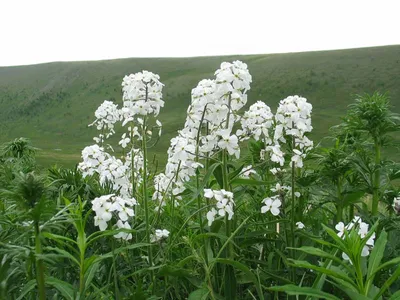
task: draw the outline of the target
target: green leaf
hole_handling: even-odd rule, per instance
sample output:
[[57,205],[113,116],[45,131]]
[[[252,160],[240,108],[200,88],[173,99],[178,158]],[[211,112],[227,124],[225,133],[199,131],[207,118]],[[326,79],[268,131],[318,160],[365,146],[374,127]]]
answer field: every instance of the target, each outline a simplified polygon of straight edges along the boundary
[[229,259],[222,258],[218,258],[214,260],[216,262],[224,264],[230,265],[243,272],[247,275],[250,280],[254,283],[259,299],[264,299],[264,298],[260,284],[256,277],[247,266],[237,261],[236,261]]
[[67,241],[73,244],[77,244],[75,243],[77,242],[67,237],[50,233],[48,232],[42,232],[41,235],[45,237],[53,240],[59,242]]
[[21,293],[17,299],[18,300],[26,299],[25,296],[26,295],[32,290],[36,287],[36,281],[37,280],[33,279],[28,282],[28,283],[24,285],[24,287],[21,292]]
[[322,226],[324,229],[332,238],[332,239],[337,243],[331,246],[341,249],[339,250],[345,251],[346,249],[345,243],[343,241],[337,234],[335,231],[323,224],[322,225]]
[[52,286],[58,290],[61,294],[64,297],[68,300],[75,300],[75,291],[74,287],[70,284],[64,281],[57,279],[53,277],[46,277],[46,283]]
[[213,173],[215,178],[216,179],[218,184],[221,187],[219,188],[223,188],[223,175],[222,168],[221,164],[218,164],[215,168]]
[[93,279],[95,274],[99,268],[100,267],[100,263],[92,263],[85,271],[84,279],[85,281],[85,292],[90,285]]
[[251,185],[255,186],[264,185],[269,185],[270,183],[265,181],[261,181],[253,179],[240,178],[236,178],[230,181],[231,186],[232,185]]
[[[79,267],[80,266],[80,262],[72,255],[68,252],[62,249],[54,247],[46,247],[47,250],[51,250],[56,252],[61,256],[69,259],[73,262]],[[46,254],[49,255],[51,254]]]
[[208,296],[209,292],[209,290],[205,288],[201,288],[194,291],[189,295],[188,300],[206,300]]
[[288,294],[289,295],[304,295],[309,296],[316,297],[329,300],[339,300],[341,299],[332,295],[310,287],[301,287],[294,285],[285,285],[283,286],[279,286],[268,288],[269,290],[273,291],[284,292]]
[[396,270],[382,286],[380,292],[375,296],[374,300],[380,299],[378,298],[383,295],[386,290],[399,278],[400,274],[400,265]]
[[[212,232],[207,232],[209,233],[198,234],[194,239],[195,242],[197,239],[210,238],[218,238],[222,241],[220,242],[224,242],[229,238],[225,235],[221,234]],[[231,242],[236,248],[240,248],[232,241]]]
[[392,295],[391,296],[388,300],[399,300],[400,298],[400,290],[396,292]]
[[393,265],[398,264],[400,263],[400,257],[396,257],[398,258],[395,258],[389,261],[384,263],[377,268],[374,272],[375,273],[383,269]]
[[365,195],[365,192],[363,191],[356,191],[344,195],[344,202],[345,206],[359,202],[364,195]]
[[343,280],[356,287],[355,284],[352,279],[347,276],[344,272],[342,273],[335,271],[322,267],[314,265],[306,261],[295,260],[289,259],[292,263],[294,266],[303,268],[307,269],[311,269],[316,271],[321,272],[333,278],[333,279],[337,278]]
[[[214,172],[217,167],[221,165],[222,164],[218,162],[213,164],[212,164],[209,168],[207,172],[204,177],[200,187],[201,191],[206,187],[209,180],[211,176]],[[197,198],[197,195],[196,196]]]
[[92,263],[96,263],[99,262],[104,259],[111,258],[116,255],[127,250],[130,250],[144,247],[153,246],[152,244],[144,243],[139,243],[135,244],[118,248],[114,250],[114,254],[113,252],[109,252],[103,255],[98,256],[94,262]]
[[375,274],[374,272],[377,270],[380,264],[383,257],[387,241],[387,233],[384,231],[382,231],[371,252],[371,254],[368,261],[367,280],[372,282]]
[[355,288],[350,286],[349,288],[348,283],[345,282],[340,280],[334,280],[337,282],[333,282],[331,281],[329,282],[348,295],[351,300],[371,300],[371,298],[369,298],[360,294],[358,290]]
[[229,175],[229,179],[230,181],[236,178],[242,171],[244,167],[244,164],[241,165],[241,166],[237,168],[232,172],[227,175]]
[[290,249],[294,249],[312,255],[318,256],[320,257],[329,259],[338,263],[341,264],[345,265],[342,260],[336,257],[336,256],[322,250],[318,248],[308,246],[304,246],[300,248],[288,248]]
[[163,266],[158,273],[159,276],[163,276],[182,277],[184,278],[193,276],[188,269],[184,268],[178,268],[174,266],[165,265],[167,266]]

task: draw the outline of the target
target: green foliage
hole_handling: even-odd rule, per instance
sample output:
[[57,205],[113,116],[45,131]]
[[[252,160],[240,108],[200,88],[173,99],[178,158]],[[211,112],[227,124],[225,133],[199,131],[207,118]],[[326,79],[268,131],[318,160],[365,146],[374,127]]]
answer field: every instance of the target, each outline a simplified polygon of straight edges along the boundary
[[[116,229],[113,219],[104,232],[95,227],[91,203],[94,198],[116,192],[110,182],[100,185],[97,175],[84,177],[79,170],[54,167],[40,173],[35,166],[34,148],[23,138],[6,144],[0,162],[0,298],[15,299],[232,299],[283,299],[287,296],[305,296],[298,299],[386,299],[395,300],[400,298],[400,245],[398,238],[400,223],[391,206],[400,191],[396,182],[400,177],[400,164],[386,160],[384,150],[376,160],[376,148],[364,141],[366,136],[380,147],[389,148],[390,144],[382,142],[384,137],[395,129],[396,116],[390,112],[386,96],[375,93],[371,96],[362,96],[349,110],[350,119],[336,129],[333,146],[317,147],[308,157],[304,169],[294,169],[288,160],[275,177],[270,171],[275,165],[272,161],[260,159],[260,150],[265,148],[263,142],[249,141],[246,156],[239,160],[230,159],[223,150],[207,160],[203,171],[198,169],[194,179],[186,183],[185,190],[168,201],[162,213],[154,209],[157,204],[151,201],[153,173],[144,171],[145,179],[133,192],[139,203],[135,208],[135,216],[130,224],[132,229]],[[233,192],[236,212],[231,220],[218,214],[210,227],[205,216],[213,203],[204,197],[204,189],[223,189]],[[343,239],[331,228],[339,221],[351,220],[356,213],[371,225],[375,224],[365,237],[361,238],[356,226],[344,232]],[[280,215],[261,214],[261,200],[275,194],[270,190],[290,185],[287,194],[283,188],[277,191],[282,198]],[[167,228],[170,232],[168,239],[152,242],[150,233],[159,228]],[[368,240],[374,233],[378,237],[367,258],[361,255]],[[368,203],[370,197],[379,195],[380,214],[374,214]],[[113,236],[121,232],[130,233],[133,237],[132,241],[116,240]],[[243,179],[243,167],[251,164],[257,173]],[[263,56],[248,57],[254,65],[263,60]],[[58,96],[61,102],[70,95],[61,93]],[[352,263],[342,259],[342,253],[346,253]],[[296,222],[304,222],[305,228],[297,227]],[[393,120],[388,123],[381,122],[381,117]],[[143,152],[147,151],[146,141],[142,141]],[[285,153],[292,151],[291,145],[286,145]],[[179,206],[173,205],[179,198]]]
[[[292,285],[270,288],[270,290],[279,291],[284,291],[291,295],[303,295],[319,297],[326,299],[339,299],[321,291],[324,282],[329,282],[338,289],[342,290],[350,299],[380,299],[387,291],[390,287],[400,276],[400,266],[394,269],[393,275],[380,287],[374,285],[375,277],[386,268],[390,267],[399,263],[400,259],[394,259],[384,263],[381,262],[384,256],[384,252],[387,242],[387,233],[382,231],[371,253],[367,259],[362,258],[361,252],[367,241],[375,231],[378,224],[376,224],[363,239],[357,233],[358,228],[355,226],[350,231],[346,231],[344,240],[340,239],[334,231],[324,226],[325,230],[334,242],[327,247],[325,251],[315,247],[303,247],[296,249],[309,255],[313,255],[319,257],[319,265],[312,264],[307,261],[291,260],[292,264],[297,267],[316,271],[327,276],[322,281],[320,276],[314,283],[313,287],[305,287]],[[336,254],[341,252],[346,253],[352,264],[337,257]],[[398,299],[393,295],[387,299]],[[326,247],[326,242],[321,244]]]

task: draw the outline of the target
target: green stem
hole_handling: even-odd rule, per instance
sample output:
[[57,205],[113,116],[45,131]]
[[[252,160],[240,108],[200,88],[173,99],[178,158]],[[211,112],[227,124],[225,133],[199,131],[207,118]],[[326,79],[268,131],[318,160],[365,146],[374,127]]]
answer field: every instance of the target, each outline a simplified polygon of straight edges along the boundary
[[356,281],[357,281],[360,294],[365,295],[363,277],[362,269],[361,264],[359,258],[357,262],[356,273]]
[[[236,299],[236,289],[237,284],[234,270],[232,266],[225,266],[225,284],[224,288],[225,294],[226,299],[232,299],[232,300]],[[230,188],[228,174],[228,154],[226,148],[222,152],[222,163],[223,187],[226,191],[230,191]],[[225,217],[226,229],[226,235],[228,239],[231,235],[232,231],[231,225],[232,227],[232,220],[228,220],[228,216]],[[230,241],[227,246],[226,253],[228,258],[234,260],[234,254],[233,245]],[[225,125],[225,129],[229,128],[230,113],[231,107],[231,100],[232,98],[230,93],[228,101],[228,113]]]
[[[291,224],[290,228],[291,232],[291,245],[292,249],[290,250],[290,254],[292,259],[295,259],[295,252],[293,248],[295,247],[295,234],[294,236],[295,228],[295,220],[296,222],[295,215],[295,171],[296,171],[295,167],[295,163],[296,162],[292,161],[291,168],[292,169],[291,176]],[[291,267],[291,273],[290,271],[291,276],[291,280],[295,283],[295,268]],[[295,138],[293,135],[292,140],[292,148],[295,149]]]
[[[146,126],[147,126],[146,122],[147,120],[145,115],[143,119],[142,134],[142,141],[143,163],[143,180],[142,184],[143,190],[144,206],[145,214],[146,236],[146,243],[150,244],[150,229],[149,227],[150,223],[149,214],[148,201],[147,178],[147,149],[146,130]],[[150,267],[153,267],[153,262],[152,247],[149,245],[148,248],[148,253],[149,263]],[[155,285],[154,273],[153,269],[151,272],[151,276],[153,284],[153,290]],[[145,98],[147,102],[148,96],[148,88],[146,85],[146,94]]]
[[114,282],[115,294],[115,298],[116,300],[120,299],[120,294],[118,285],[118,281],[117,274],[118,274],[116,268],[116,264],[115,249],[115,241],[113,237],[112,238],[112,250],[113,264]]
[[80,286],[79,290],[80,294],[80,299],[84,299],[85,283],[84,278],[85,272],[84,274],[85,267],[84,263],[85,257],[85,253],[81,251],[80,254]]
[[375,143],[375,169],[374,178],[373,189],[372,210],[372,215],[375,216],[378,214],[379,197],[380,179],[380,173],[381,153],[381,148],[378,142],[376,140]]
[[135,198],[135,189],[136,191],[135,182],[134,164],[135,153],[134,152],[133,134],[133,124],[132,122],[131,129],[131,141],[132,145],[131,154],[131,174],[132,192],[132,198]]
[[342,191],[341,180],[339,177],[337,185],[337,202],[336,207],[337,211],[336,218],[336,223],[338,223],[342,221],[343,215],[343,206]]
[[45,281],[44,266],[42,258],[37,257],[42,254],[42,250],[40,238],[40,232],[39,223],[35,221],[34,227],[35,225],[35,242],[36,264],[36,275],[38,291],[40,300],[46,300]]

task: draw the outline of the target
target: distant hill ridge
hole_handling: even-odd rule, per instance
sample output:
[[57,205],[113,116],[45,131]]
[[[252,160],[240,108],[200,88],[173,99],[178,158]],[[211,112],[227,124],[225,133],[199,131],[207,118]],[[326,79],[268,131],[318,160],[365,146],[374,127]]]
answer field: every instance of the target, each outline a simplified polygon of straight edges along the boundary
[[30,138],[34,145],[42,149],[39,156],[41,162],[47,164],[59,163],[71,166],[80,160],[80,152],[83,147],[92,143],[91,139],[95,130],[86,126],[94,120],[94,110],[106,99],[121,103],[121,83],[124,75],[146,70],[159,74],[165,86],[164,93],[165,106],[159,117],[164,126],[162,139],[153,152],[158,154],[165,153],[170,140],[183,125],[191,91],[201,79],[212,78],[215,71],[223,61],[241,60],[247,63],[253,79],[248,99],[250,105],[257,100],[263,100],[274,109],[279,101],[289,95],[297,94],[306,97],[313,105],[313,120],[314,132],[312,137],[317,140],[327,135],[329,127],[338,123],[353,99],[354,94],[376,91],[389,92],[394,111],[400,112],[400,45],[343,50],[279,54],[185,58],[135,58],[85,62],[58,62],[34,65],[11,67],[0,67],[0,143],[21,136]]

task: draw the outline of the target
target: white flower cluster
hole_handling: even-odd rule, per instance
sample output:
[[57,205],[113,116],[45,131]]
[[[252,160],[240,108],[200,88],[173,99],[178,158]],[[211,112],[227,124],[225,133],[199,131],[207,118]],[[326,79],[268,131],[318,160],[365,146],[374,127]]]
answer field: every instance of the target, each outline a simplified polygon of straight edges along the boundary
[[184,189],[184,182],[196,174],[196,169],[203,166],[196,159],[196,155],[200,157],[210,156],[218,150],[225,149],[231,155],[235,155],[238,159],[240,152],[237,135],[232,134],[233,123],[239,119],[236,115],[237,111],[247,103],[246,91],[250,89],[251,77],[245,64],[239,61],[231,63],[222,63],[220,69],[215,72],[216,80],[202,80],[191,92],[191,103],[188,109],[184,128],[178,132],[178,136],[172,139],[168,154],[168,159],[165,174],[159,174],[155,179],[155,192],[152,199],[158,200],[160,207],[164,206],[166,198],[173,197],[179,201],[179,195]]
[[99,174],[99,180],[102,185],[106,184],[107,182],[112,184],[115,191],[119,190],[121,195],[126,196],[130,194],[131,188],[129,179],[130,169],[130,162],[128,161],[123,162],[121,159],[118,159],[103,150],[105,149],[96,144],[84,148],[82,155],[83,161],[79,163],[78,168],[81,170],[84,177],[95,174]]
[[150,235],[150,240],[152,243],[161,241],[162,240],[169,237],[170,232],[168,230],[164,229],[159,229],[155,230],[155,233]]
[[116,104],[110,101],[106,100],[96,109],[95,114],[96,120],[91,124],[89,126],[95,125],[97,129],[101,131],[98,137],[94,137],[95,143],[103,143],[105,138],[107,139],[115,133],[114,128],[115,123],[120,120],[120,112]]
[[287,142],[284,136],[293,136],[295,143],[291,160],[297,168],[303,168],[303,158],[305,158],[306,154],[313,146],[313,142],[306,137],[305,134],[312,131],[311,120],[312,105],[304,98],[297,96],[290,96],[281,101],[275,115],[275,127],[273,141],[273,145],[266,147],[266,151],[271,153],[271,160],[283,166],[285,161],[284,154],[281,150],[280,142],[285,143]]
[[251,105],[248,111],[246,111],[241,119],[242,130],[239,130],[237,134],[246,138],[253,137],[257,142],[261,138],[267,146],[272,143],[269,131],[274,124],[274,116],[271,111],[270,107],[261,101],[257,101],[255,104]]
[[[117,196],[114,194],[109,194],[111,195],[106,195],[96,198],[92,202],[92,208],[96,215],[95,218],[95,226],[99,226],[100,230],[102,231],[106,230],[108,226],[108,222],[111,220],[113,215],[118,218],[116,225],[119,229],[131,229],[131,226],[129,225],[128,218],[134,216],[134,212],[133,207],[138,204],[134,198],[124,198]],[[125,232],[121,232],[113,236],[126,240],[132,239],[132,234]]]
[[223,190],[218,190],[204,189],[204,197],[211,199],[213,198],[217,201],[216,208],[212,208],[207,214],[208,225],[211,226],[217,215],[222,216],[228,215],[228,220],[231,220],[234,214],[234,206],[233,193],[228,191]]
[[[159,80],[159,76],[147,71],[125,76],[122,83],[123,97],[123,106],[120,110],[112,101],[104,101],[95,112],[96,120],[90,125],[95,125],[97,129],[101,131],[100,136],[93,138],[97,144],[84,148],[82,152],[83,161],[78,166],[85,176],[97,174],[101,185],[111,184],[117,196],[109,195],[93,200],[94,210],[96,204],[101,214],[96,214],[96,225],[100,226],[100,230],[105,230],[107,222],[111,219],[111,215],[101,211],[105,207],[109,212],[118,211],[119,207],[125,209],[122,203],[135,205],[137,201],[129,200],[134,192],[133,181],[137,186],[142,183],[144,160],[142,150],[134,148],[134,139],[141,140],[144,133],[148,139],[153,134],[146,120],[148,115],[157,116],[164,105],[162,98],[162,91],[163,85]],[[103,144],[105,138],[109,138],[114,132],[115,122],[121,121],[123,126],[129,123],[128,132],[124,133],[119,142],[124,154],[121,158],[117,158],[105,151]],[[124,218],[120,217],[117,223],[118,228],[131,228]],[[158,129],[161,136],[162,124],[156,119],[156,124],[153,128]],[[120,232],[116,237],[126,239],[132,237]],[[108,147],[114,152],[111,146]],[[103,200],[104,204],[99,205]]]
[[[345,226],[343,222],[339,222],[334,228],[338,231],[337,235],[343,239],[347,238],[346,237],[345,231],[346,232],[350,231],[353,227],[357,230],[358,235],[362,238],[365,238],[368,233],[369,229],[369,225],[367,223],[363,222],[361,218],[359,217],[354,217],[354,218],[351,222],[346,225]],[[361,256],[365,257],[369,255],[371,249],[373,248],[374,244],[375,237],[375,233],[373,233],[366,243],[362,250]],[[342,255],[343,259],[351,262],[350,258],[347,254],[343,252]]]
[[132,121],[135,115],[140,115],[144,116],[152,114],[156,116],[160,113],[160,108],[164,106],[164,102],[162,99],[162,92],[163,84],[158,80],[160,79],[159,75],[147,71],[143,71],[135,74],[131,74],[123,78],[122,86],[123,94],[123,106],[121,113],[124,119],[124,124],[130,121]]

